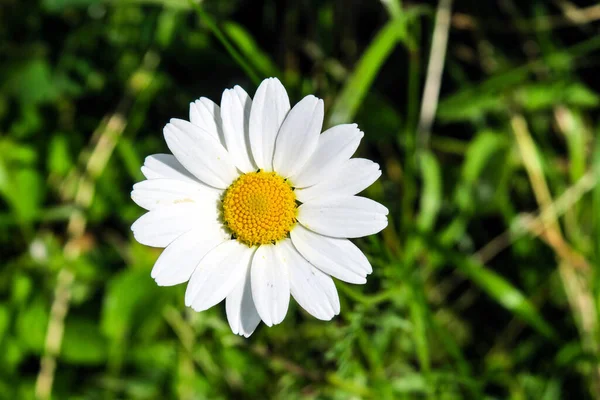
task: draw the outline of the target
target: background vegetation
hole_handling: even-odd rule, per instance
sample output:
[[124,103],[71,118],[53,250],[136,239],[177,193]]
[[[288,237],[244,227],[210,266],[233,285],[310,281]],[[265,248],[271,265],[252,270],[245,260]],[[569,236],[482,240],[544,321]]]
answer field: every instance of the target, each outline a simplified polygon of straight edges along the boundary
[[[600,156],[599,123],[600,7],[591,0],[472,0],[408,2],[397,0],[207,0],[199,5],[185,0],[3,0],[0,6],[0,372],[0,399],[87,399],[350,399],[600,399],[600,296]],[[239,83],[252,94],[261,78],[278,75],[287,86],[293,103],[310,92],[325,99],[328,125],[355,120],[366,134],[358,153],[382,164],[383,178],[367,192],[390,209],[390,226],[380,235],[356,242],[370,257],[375,271],[364,287],[337,282],[343,313],[331,322],[317,321],[293,303],[283,324],[270,329],[261,326],[249,340],[232,335],[221,306],[199,314],[183,306],[184,287],[158,288],[148,274],[160,251],[136,244],[128,227],[143,211],[128,198],[133,183],[142,179],[140,168],[146,155],[167,151],[161,132],[170,117],[186,117],[189,102],[203,95],[218,101],[223,89]]]

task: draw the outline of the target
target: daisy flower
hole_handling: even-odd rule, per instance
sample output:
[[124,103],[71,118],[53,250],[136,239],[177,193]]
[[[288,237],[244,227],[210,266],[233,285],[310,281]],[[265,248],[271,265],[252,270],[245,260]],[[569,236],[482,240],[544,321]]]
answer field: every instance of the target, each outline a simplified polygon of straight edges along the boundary
[[388,210],[378,202],[356,195],[377,180],[381,174],[378,164],[366,159],[351,158],[363,136],[356,124],[338,125],[321,133],[324,115],[323,101],[309,94],[292,108],[285,89],[277,78],[268,78],[260,84],[253,99],[239,86],[223,91],[220,107],[207,98],[202,98],[190,104],[190,121],[171,119],[164,129],[164,137],[172,154],[155,154],[146,158],[142,171],[147,179],[134,185],[131,198],[148,211],[131,226],[136,241],[148,246],[164,248],[150,274],[161,287],[188,282],[184,304],[202,312],[225,299],[227,318],[233,333],[249,337],[261,320],[268,326],[280,323],[286,315],[291,294],[301,307],[318,319],[329,320],[340,312],[340,303],[332,277],[354,284],[363,284],[373,269],[364,254],[349,239],[375,234],[386,227]]

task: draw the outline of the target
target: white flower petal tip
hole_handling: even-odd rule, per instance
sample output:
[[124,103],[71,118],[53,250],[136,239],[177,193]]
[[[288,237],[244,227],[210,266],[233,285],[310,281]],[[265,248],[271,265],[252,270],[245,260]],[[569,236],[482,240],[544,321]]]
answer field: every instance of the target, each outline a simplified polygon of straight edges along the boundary
[[214,138],[209,135],[203,130],[190,122],[178,119],[171,119],[170,123],[166,125],[163,131],[165,139],[169,148],[173,153],[179,162],[198,179],[206,184],[220,189],[224,189],[228,187],[238,175],[227,150]]
[[373,184],[382,174],[378,164],[366,159],[357,158],[353,158],[342,164],[338,171],[315,185],[302,189],[296,189],[296,195],[298,200],[304,203],[321,199],[335,198],[352,196],[357,194]]
[[349,196],[351,197],[334,198],[305,203],[298,208],[298,221],[307,228],[323,235],[339,238],[358,238],[378,233],[386,227],[388,223],[387,216],[389,212],[386,207],[370,199],[357,196]]
[[[247,339],[248,338],[254,333],[254,331],[248,332],[235,332],[231,331],[235,334],[239,336],[241,336]],[[259,321],[260,323],[260,320]]]
[[311,95],[304,98],[290,110],[281,127],[276,142],[273,163],[274,170],[284,177],[288,177],[292,175],[302,167],[313,154],[317,146],[323,122],[324,114],[324,106],[323,101]]
[[257,312],[252,295],[250,272],[250,268],[247,268],[244,276],[232,291],[226,298],[226,311],[228,322],[233,333],[248,338],[255,330],[261,320]]
[[197,266],[192,275],[185,293],[185,305],[191,307],[196,311],[203,311],[219,303],[228,296],[245,275],[246,271],[250,264],[254,250],[246,246],[235,240],[229,240],[222,243],[207,253]]
[[361,140],[364,136],[363,132],[359,130],[357,124],[346,124],[332,127],[324,132],[319,136],[317,146],[313,154],[303,167],[295,174],[289,177],[297,188],[304,188],[315,184],[327,179],[337,172],[342,165],[349,160],[352,155],[356,152]]
[[161,207],[180,204],[193,203],[200,205],[217,207],[221,192],[211,187],[204,185],[199,182],[195,182],[171,179],[165,179],[159,178],[144,181],[134,184],[131,194],[132,200],[141,207],[146,209],[151,210]]
[[356,284],[362,284],[366,283],[366,276],[372,273],[372,268],[367,258],[358,247],[348,240],[323,236],[307,229],[298,224],[291,233],[291,240],[294,246],[298,251],[308,262],[327,274],[346,282]]
[[156,262],[151,272],[151,276],[159,286],[171,286],[187,282],[191,276],[196,267],[208,252],[223,242],[229,240],[230,236],[220,225],[215,222],[215,224],[205,225],[201,228],[195,228],[177,238],[170,244],[165,249]]
[[290,290],[292,295],[301,307],[316,318],[322,320],[330,320],[340,312],[340,304],[338,294],[334,283],[331,277],[320,270],[310,263],[298,252],[289,239],[287,239],[281,242],[280,251],[282,255],[282,259],[287,263],[290,280]]
[[164,178],[187,181],[194,182],[199,182],[196,178],[185,169],[173,155],[169,154],[157,154],[146,157],[144,164],[141,168],[143,175],[148,179],[159,179]]
[[259,86],[254,97],[250,113],[249,128],[249,136],[252,153],[255,162],[258,168],[268,171],[273,171],[273,157],[277,135],[284,120],[290,110],[290,102],[285,88],[277,78],[269,78],[264,80]]
[[252,158],[250,146],[249,129],[250,112],[252,105],[252,101],[249,95],[239,86],[236,86],[232,89],[226,89],[223,93],[221,101],[221,118],[223,122],[223,129],[226,146],[232,159],[237,168],[244,172],[250,172],[256,170],[257,168]]
[[290,284],[287,264],[282,259],[275,245],[261,245],[255,253],[252,263],[251,272],[251,278],[252,296],[254,300],[257,312],[264,323],[268,326],[276,325],[282,322],[288,310],[290,294]]
[[131,227],[134,237],[139,243],[149,246],[163,248],[167,246],[181,235],[189,231],[196,226],[205,223],[210,222],[214,223],[214,218],[217,214],[209,210],[204,210],[198,207],[194,204],[179,204],[169,207],[161,207],[150,211],[143,215],[134,222]]
[[190,122],[202,129],[212,137],[223,144],[223,136],[221,122],[220,110],[219,106],[207,98],[201,96],[201,98],[191,103],[189,112]]

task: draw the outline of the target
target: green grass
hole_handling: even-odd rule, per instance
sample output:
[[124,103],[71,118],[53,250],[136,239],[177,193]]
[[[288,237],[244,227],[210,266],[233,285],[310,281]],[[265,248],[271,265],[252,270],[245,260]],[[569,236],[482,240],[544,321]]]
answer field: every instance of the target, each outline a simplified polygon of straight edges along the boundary
[[[0,277],[0,399],[132,399],[361,399],[600,399],[600,279],[600,200],[599,49],[597,8],[591,0],[455,2],[434,125],[426,142],[418,131],[422,99],[438,2],[246,1],[129,0],[125,1],[43,0],[39,2],[12,2],[0,12]],[[168,119],[186,117],[189,102],[203,95],[219,102],[223,89],[239,84],[252,94],[262,78],[275,75],[285,83],[293,104],[310,92],[325,100],[327,126],[355,121],[366,134],[356,155],[379,162],[384,174],[365,194],[390,208],[390,224],[380,235],[356,240],[375,270],[363,287],[337,282],[342,311],[332,322],[317,321],[292,302],[285,322],[271,329],[261,325],[249,340],[231,334],[222,305],[199,314],[183,306],[185,286],[157,287],[149,273],[160,251],[136,244],[128,227],[144,212],[129,197],[132,184],[143,179],[139,169],[146,155],[167,151],[161,132]]]

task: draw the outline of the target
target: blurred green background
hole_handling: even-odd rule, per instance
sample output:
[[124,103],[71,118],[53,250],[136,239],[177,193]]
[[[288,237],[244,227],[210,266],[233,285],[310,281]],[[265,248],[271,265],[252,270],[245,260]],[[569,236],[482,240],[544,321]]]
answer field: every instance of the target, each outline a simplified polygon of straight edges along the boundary
[[[599,126],[600,4],[581,0],[444,0],[438,1],[362,0],[207,0],[199,4],[182,0],[1,0],[0,15],[0,398],[11,399],[538,399],[548,400],[600,398],[600,278],[600,153]],[[357,154],[380,162],[384,175],[366,194],[390,208],[390,226],[379,235],[356,241],[373,263],[374,272],[364,287],[337,282],[343,312],[331,322],[316,321],[292,302],[285,322],[271,329],[261,325],[249,340],[234,336],[228,326],[222,305],[199,314],[183,307],[184,286],[157,288],[149,272],[160,251],[136,244],[128,227],[142,212],[129,198],[132,183],[143,179],[139,169],[146,155],[167,151],[161,129],[171,117],[187,118],[188,103],[203,95],[219,102],[223,89],[239,84],[252,94],[259,80],[269,76],[278,76],[288,89],[293,104],[310,92],[325,99],[327,125],[356,121],[366,135]]]

